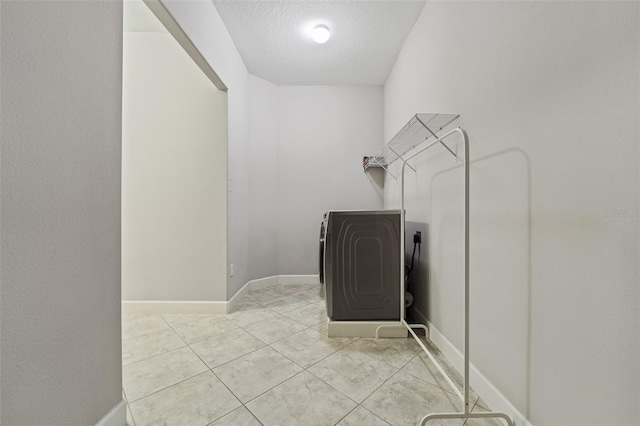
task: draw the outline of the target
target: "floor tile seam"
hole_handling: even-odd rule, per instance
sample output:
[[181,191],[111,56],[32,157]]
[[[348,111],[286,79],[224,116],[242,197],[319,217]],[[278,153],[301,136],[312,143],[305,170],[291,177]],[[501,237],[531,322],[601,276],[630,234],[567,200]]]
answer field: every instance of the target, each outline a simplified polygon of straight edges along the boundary
[[[282,315],[292,320],[300,323],[300,321],[286,315],[286,313],[290,313],[294,311],[287,311],[283,313],[282,314]],[[311,306],[312,305],[307,305],[307,306]],[[303,308],[306,308],[306,305],[305,307]],[[304,323],[303,325],[305,325]]]
[[334,426],[336,426],[349,415],[353,412],[358,408],[361,408],[365,410],[372,415],[389,426],[393,426],[392,425],[369,410],[364,407],[360,404],[357,404],[356,407],[355,407],[344,416],[335,423]]
[[[355,343],[355,341],[344,345],[316,362],[315,362],[307,367],[302,367],[306,370],[321,362],[332,355],[341,350],[354,343]],[[301,331],[300,333],[313,328],[310,328],[315,326],[310,326],[310,327],[306,329]],[[324,336],[324,335],[316,330],[313,331],[315,331],[319,334],[323,336]],[[286,357],[286,355],[282,354],[282,355]],[[326,337],[330,339],[327,335]],[[290,337],[294,336],[292,335],[293,336],[288,336]],[[276,348],[273,349],[277,350]],[[314,373],[309,372],[312,374]],[[278,342],[273,342],[276,343]]]
[[[478,400],[479,402],[480,397],[478,396],[473,404],[473,406],[471,410],[470,411],[472,414],[475,409],[477,405]],[[462,426],[464,426],[468,423],[469,419],[465,419]]]
[[[260,340],[268,346],[270,346],[281,341],[291,337],[297,334],[299,334],[316,326],[322,323],[322,322],[309,326],[307,326],[292,319],[285,317],[286,318],[291,320],[304,327],[306,327],[305,328],[288,336],[279,339],[273,342],[267,344],[267,343],[263,341],[258,337],[254,335],[254,337],[255,337]],[[349,345],[350,345],[355,342],[355,341],[346,345],[339,349],[337,350],[340,350]],[[324,334],[314,329],[312,329],[322,335],[324,335]],[[247,330],[244,331],[246,331],[251,334],[251,332]]]
[[[186,347],[190,350],[192,354],[194,354],[207,369],[211,370],[208,365],[202,359],[190,346],[182,337],[179,333],[177,333],[171,324],[166,323],[168,324],[168,325],[174,332],[183,342],[185,346],[168,351],[161,353],[163,354],[155,355],[158,356],[168,354],[168,353],[183,349]],[[152,358],[155,357],[155,356],[144,359],[147,360]],[[197,375],[202,374],[204,371],[200,373],[195,374]],[[176,384],[181,382],[185,380],[175,383]],[[170,387],[169,385],[168,387],[162,389],[164,389]],[[139,398],[138,400],[142,399],[143,398]],[[128,365],[132,365],[134,364],[130,364]],[[123,387],[123,391],[124,393],[124,389]],[[194,376],[191,377],[195,377],[195,375]],[[136,401],[131,401],[134,402]]]
[[[244,402],[240,400],[241,403],[245,406],[261,396],[268,392],[287,381],[301,374],[305,371],[303,368],[302,370],[297,372],[291,376],[284,379],[268,389],[255,396]],[[245,407],[250,411],[249,407]]]
[[312,306],[317,306],[312,303],[306,302],[308,303],[304,306],[287,311],[284,311],[282,314],[288,317],[286,314],[286,313],[290,313],[295,311],[299,311],[300,310],[305,309]]
[[225,334],[232,333],[237,331],[240,330],[244,331],[248,333],[248,332],[238,325],[237,327],[223,332],[218,334],[212,335],[201,340],[196,341],[191,343],[187,343],[188,347],[195,344],[200,343],[206,340],[221,336]]
[[[405,373],[410,375],[422,381],[438,387],[443,390],[451,394],[458,396],[451,388],[451,386],[446,382],[447,386],[442,385],[435,383],[430,382],[422,378],[417,376],[411,372],[405,371]],[[418,357],[425,352],[421,351],[403,366],[401,370],[417,357]],[[477,405],[480,398],[478,395],[474,403],[473,408]],[[442,375],[438,370],[436,372],[438,376],[442,377]],[[464,389],[457,389],[462,393]],[[470,385],[470,391],[473,391],[473,389]],[[480,405],[479,406],[483,408],[489,409]]]
[[[134,403],[154,394],[160,392],[169,388],[177,385],[185,381],[204,373],[208,371],[212,373],[216,378],[236,399],[240,404],[244,405],[235,393],[233,393],[220,377],[218,377],[214,371],[209,366],[191,347],[184,339],[180,334],[175,331],[174,327],[170,324],[163,318],[162,318],[168,326],[183,342],[185,346],[168,351],[161,354],[150,357],[145,359],[146,360],[150,359],[156,356],[164,355],[168,353],[183,349],[184,347],[188,347],[191,352],[200,360],[207,369],[207,370],[197,373],[194,375],[179,381],[163,388],[141,397],[133,401],[127,401],[128,404]],[[249,354],[248,353],[235,358],[234,360]],[[267,346],[266,345],[253,351],[254,352],[263,348]],[[123,386],[123,392],[126,396],[126,394]],[[130,409],[132,417],[133,417],[133,413]],[[192,344],[198,343],[197,341]],[[212,422],[214,422],[219,419],[217,419]],[[228,331],[233,331],[232,329]],[[209,337],[214,337],[213,335]],[[234,361],[231,360],[227,362]],[[129,365],[136,364],[134,363]]]
[[[254,349],[249,352],[245,353],[225,362],[215,366],[216,367],[210,367],[207,363],[203,361],[208,368],[215,374],[213,370],[219,367],[221,367],[225,365],[238,359],[251,354],[262,349],[269,346],[260,341],[264,345],[259,348]],[[195,354],[199,356],[197,353]]]
[[306,308],[307,307],[313,304],[305,302],[306,304],[305,306],[301,306],[297,308],[289,309],[282,311],[278,311],[270,307],[266,307],[269,309],[281,315],[283,315],[288,312],[292,312],[298,309]]
[[143,319],[142,318],[138,319],[126,319],[127,316],[134,315],[140,315],[145,317],[145,319],[148,319],[152,317],[162,317],[162,314],[131,314],[121,313],[121,326],[124,326],[126,323],[138,321],[143,321]]
[[[136,426],[136,420],[133,416],[133,411],[131,411],[131,407],[129,404],[129,400],[128,402],[125,398],[125,403],[126,407],[125,408],[129,413],[130,417],[131,415],[131,420],[133,420],[133,424],[131,425],[127,422],[127,426],[132,426]],[[125,416],[125,420],[126,422],[126,418]],[[125,415],[126,417],[126,412]],[[123,390],[124,392],[124,389]]]
[[[239,326],[239,327],[243,327],[251,325],[262,320],[271,318],[272,317],[268,317],[264,318],[260,318],[253,321],[244,325],[241,325],[237,323],[231,319],[227,319],[231,322]],[[268,308],[265,307],[265,309],[268,309]],[[276,312],[274,311],[272,311],[269,309],[272,312]]]
[[[134,419],[133,412],[130,407],[130,405],[127,401],[126,406],[126,411],[127,409],[130,416],[132,421],[133,421],[133,425],[128,425],[128,423],[127,422],[127,426],[136,426],[135,417]],[[126,417],[125,418],[126,420]]]
[[[401,373],[407,374],[421,381],[421,382],[445,392],[449,393],[450,395],[454,396],[459,399],[456,394],[447,391],[443,389],[438,386],[423,380],[409,373],[405,372],[399,369],[393,374],[379,386],[364,399],[361,404],[368,400],[371,396],[386,384],[390,380],[397,375]],[[365,408],[367,407],[362,407]]]
[[236,399],[239,404],[240,402],[240,405],[234,408],[220,416],[216,418],[212,421],[209,423],[206,424],[214,423],[214,422],[219,420],[223,417],[229,414],[235,410],[243,406],[242,402],[234,395],[233,395]]
[[303,370],[307,372],[310,374],[314,377],[318,379],[343,396],[357,405],[359,405],[359,403],[355,400],[347,395],[325,380],[307,369]]
[[438,385],[427,381],[420,378],[412,374],[405,371],[399,370],[394,376],[399,373],[401,372],[409,375],[423,383],[442,391],[451,396],[455,397],[455,400],[459,402],[462,406],[462,410],[464,410],[464,401],[457,394]]
[[392,426],[392,424],[383,419],[379,416],[368,409],[366,407],[362,406],[362,403],[360,403],[354,410],[359,407],[365,410],[372,415],[384,423],[389,426]]
[[[176,327],[180,327],[187,324],[204,319],[205,317],[201,318],[198,318],[190,320],[180,324],[175,325]],[[204,315],[212,317],[225,318],[226,318],[226,313],[222,314],[201,314]],[[168,320],[164,318],[164,315],[172,315],[170,314],[159,314],[168,325],[173,326]],[[179,314],[182,315],[190,315],[188,314]]]
[[220,332],[216,334],[210,335],[204,338],[188,343],[183,337],[183,341],[189,346],[193,344],[199,343],[205,340],[233,331],[237,330],[241,326],[237,326],[235,323],[231,323],[236,327],[229,330]]
[[136,364],[141,362],[150,360],[150,359],[165,355],[170,353],[185,349],[185,348],[189,348],[191,352],[195,354],[188,344],[185,344],[185,346],[167,351],[160,354],[155,355],[133,363],[123,366],[123,370],[126,367],[130,367]]
[[149,331],[145,331],[144,333],[137,335],[128,337],[125,339],[121,339],[121,342],[123,342],[134,339],[140,337],[159,332],[164,331],[169,329],[173,329],[169,326],[166,328],[159,329],[157,330]]
[[252,303],[256,304],[263,308],[269,308],[263,304],[259,302],[255,299],[249,298],[247,298],[248,301]]
[[[175,329],[171,324],[168,324],[169,326],[176,334],[195,355],[199,357],[195,352],[190,346],[190,342],[189,344]],[[198,343],[199,341],[197,342],[192,342],[192,344],[194,343]],[[210,336],[208,337],[212,337],[214,336]],[[207,339],[203,339],[201,340],[205,340]],[[231,331],[233,330],[228,330]],[[206,367],[206,362],[205,365]]]
[[348,416],[360,406],[360,404],[357,404],[355,407],[348,412],[336,422],[335,421],[334,426],[338,425],[338,424]]
[[252,333],[248,330],[244,329],[244,331],[245,331],[268,346],[290,337],[294,335],[304,331],[308,328],[310,328],[293,320],[289,318],[285,317],[285,318],[290,320],[296,322],[296,324],[302,325],[305,328],[294,333],[290,335],[284,337],[272,342],[268,343],[263,340],[259,337]]
[[240,406],[242,407],[238,407],[221,417],[216,419],[211,422],[206,424],[205,426],[210,426],[214,423],[219,420],[223,417],[238,409],[239,408],[245,408],[254,419],[262,426],[264,426],[262,422],[259,421],[256,417],[245,405],[245,404],[240,403],[243,404]]
[[259,424],[263,426],[264,424],[258,419],[257,415],[250,410],[245,404],[243,404],[244,408],[248,411]]
[[316,362],[315,362],[307,367],[302,366],[282,352],[275,347],[271,346],[274,344],[291,337],[309,330],[310,329],[306,329],[301,331],[286,338],[280,340],[269,345],[267,345],[286,358],[293,362],[297,365],[305,370],[313,366],[327,358],[343,348],[344,346],[340,348],[337,349]]
[[[363,399],[357,404],[361,404],[363,403],[368,399],[383,386],[392,378],[400,372],[400,369],[396,369],[396,371],[392,374]],[[366,407],[362,407],[365,408],[366,410]]]
[[[416,357],[414,356],[403,364],[400,368],[374,355],[372,355],[361,350],[354,348],[352,348],[352,349],[370,356],[386,364],[398,369],[402,369],[403,368],[410,362]],[[420,354],[418,353],[417,352],[416,356]]]
[[[182,379],[176,382],[166,386],[160,389],[155,390],[152,392],[136,399],[137,400],[131,401],[129,403],[130,405],[138,402],[150,396],[154,395],[167,389],[182,383],[193,378],[205,373],[209,372],[209,371],[208,367],[207,369],[194,374],[188,377]],[[206,363],[205,366],[206,368]]]
[[[455,396],[460,400],[459,396],[451,389],[447,382],[447,386],[444,386],[437,383],[433,383],[420,377],[419,377],[412,373],[407,371],[403,371],[403,368],[399,370],[404,372],[404,373],[409,375],[423,382],[436,387],[446,392]],[[437,372],[440,377],[442,375],[438,372]]]
[[[350,350],[356,351],[371,358],[372,358],[377,361],[381,362],[386,365],[395,369],[397,371],[396,372],[400,370],[401,369],[372,355],[355,348],[350,348]],[[352,345],[354,343],[356,342],[352,342]],[[347,346],[350,346],[351,344],[350,345]]]
[[[198,354],[191,348],[190,348],[198,358],[207,368],[214,376],[236,399],[240,404],[244,404],[243,403],[240,399],[227,385],[213,370],[202,358],[199,354]],[[229,361],[227,362],[230,362],[248,354],[244,354]],[[260,349],[255,349],[258,350],[263,348],[258,348]],[[216,368],[220,366],[215,367]],[[251,351],[254,352],[256,351]],[[218,419],[214,420],[215,421]]]
[[[145,357],[140,359],[133,362],[129,362],[126,365],[124,359],[122,362],[122,366],[123,368],[134,364],[138,362],[146,360],[154,357],[160,355],[170,352],[175,350],[182,349],[184,346],[180,346],[172,349],[164,350],[163,352]],[[176,335],[185,346],[188,346],[188,344],[174,331]]]
[[184,345],[173,349],[167,350],[163,352],[142,358],[133,362],[132,362],[125,364],[123,361],[122,366],[123,368],[128,367],[142,361],[145,361],[160,355],[163,355],[170,352],[180,349],[182,349],[189,345]]

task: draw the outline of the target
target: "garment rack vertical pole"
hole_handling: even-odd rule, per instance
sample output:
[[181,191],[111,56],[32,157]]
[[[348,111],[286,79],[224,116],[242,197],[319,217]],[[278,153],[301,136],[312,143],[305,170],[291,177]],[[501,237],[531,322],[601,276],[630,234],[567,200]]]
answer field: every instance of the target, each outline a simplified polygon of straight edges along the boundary
[[[410,160],[435,145],[443,142],[443,140],[455,134],[459,134],[463,140],[464,152],[463,166],[464,170],[464,384],[463,395],[412,329],[421,328],[427,330],[424,324],[408,324],[405,319],[405,296],[404,269],[401,267],[400,278],[400,316],[399,323],[406,327],[410,333],[465,405],[463,412],[441,413],[433,413],[425,415],[422,419],[420,425],[424,426],[430,421],[440,419],[464,419],[497,418],[503,419],[508,426],[514,426],[512,419],[504,413],[490,412],[472,413],[470,409],[469,392],[469,367],[470,363],[469,354],[470,325],[469,318],[470,298],[469,289],[469,207],[469,141],[467,133],[460,126],[448,132],[406,157],[402,158],[403,162],[401,172],[401,227],[400,231],[401,245],[401,265],[405,264],[405,168]],[[385,326],[380,326],[376,331],[376,337],[379,337],[379,329]]]

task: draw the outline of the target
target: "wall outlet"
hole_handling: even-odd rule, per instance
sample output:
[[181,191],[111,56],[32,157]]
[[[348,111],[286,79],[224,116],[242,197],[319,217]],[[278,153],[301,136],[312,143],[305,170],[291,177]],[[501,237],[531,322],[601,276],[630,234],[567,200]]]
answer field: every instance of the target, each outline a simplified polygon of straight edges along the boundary
[[233,277],[234,275],[234,265],[232,262],[230,265],[230,277]]

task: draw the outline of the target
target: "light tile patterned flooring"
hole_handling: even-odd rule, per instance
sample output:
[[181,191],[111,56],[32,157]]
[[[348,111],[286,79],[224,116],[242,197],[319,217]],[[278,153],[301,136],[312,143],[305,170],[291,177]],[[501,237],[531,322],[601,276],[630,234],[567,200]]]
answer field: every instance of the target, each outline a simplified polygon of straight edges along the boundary
[[[328,338],[322,286],[296,284],[264,288],[251,292],[232,314],[224,315],[125,315],[123,319],[123,391],[127,404],[127,421],[130,426],[159,425],[298,426],[416,425],[426,413],[438,411],[461,411],[461,404],[413,339],[382,339]],[[467,421],[468,426],[501,425],[498,420]],[[486,405],[473,393],[474,411],[483,411]],[[460,376],[438,355],[459,386],[462,382]],[[435,425],[463,425],[462,419],[428,423]]]

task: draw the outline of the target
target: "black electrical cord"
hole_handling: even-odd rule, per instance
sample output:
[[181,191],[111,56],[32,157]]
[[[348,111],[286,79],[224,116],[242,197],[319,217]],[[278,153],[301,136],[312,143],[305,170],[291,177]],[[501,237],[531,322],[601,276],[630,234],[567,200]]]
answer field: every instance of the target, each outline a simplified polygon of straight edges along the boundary
[[411,259],[411,265],[407,267],[406,265],[405,268],[405,283],[407,283],[406,290],[410,292],[410,283],[409,276],[413,270],[414,269],[414,265],[416,250],[417,247],[418,249],[418,263],[420,257],[421,243],[419,242],[415,242]]

